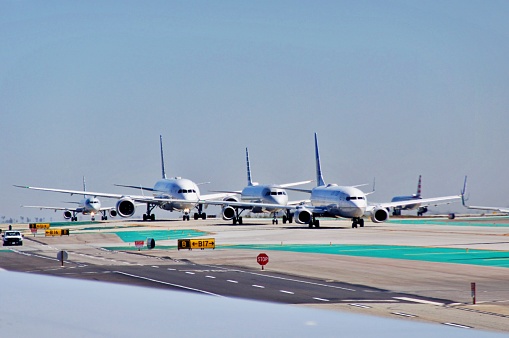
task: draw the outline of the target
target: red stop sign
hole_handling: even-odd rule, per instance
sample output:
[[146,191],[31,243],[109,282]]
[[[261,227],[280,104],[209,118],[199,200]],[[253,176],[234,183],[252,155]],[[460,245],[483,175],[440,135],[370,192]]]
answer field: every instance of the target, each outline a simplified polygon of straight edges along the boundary
[[258,264],[262,265],[262,266],[266,265],[269,261],[269,257],[265,253],[261,253],[257,256],[257,260]]

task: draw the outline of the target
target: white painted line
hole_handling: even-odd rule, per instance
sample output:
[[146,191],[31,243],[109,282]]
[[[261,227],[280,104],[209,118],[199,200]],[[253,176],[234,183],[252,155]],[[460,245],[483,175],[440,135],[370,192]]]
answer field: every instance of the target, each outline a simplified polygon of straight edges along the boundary
[[346,299],[344,300],[340,300],[343,302],[362,302],[379,303],[396,302],[397,302],[396,300],[392,299],[387,300],[381,299],[377,300],[373,299]]
[[260,288],[266,288],[264,286],[256,285],[252,285],[253,287]]
[[114,271],[112,272],[131,277],[145,280],[153,282],[171,286],[180,288],[193,291],[200,292],[206,294],[221,297],[225,297],[211,292],[184,286],[180,285],[157,280],[141,276],[139,276],[119,271]]
[[159,266],[152,266],[152,268],[159,268]]
[[294,292],[284,290],[280,290],[280,292],[288,294],[294,294]]
[[167,268],[167,270],[172,271],[176,271],[176,269],[172,268]]
[[193,275],[196,273],[193,272],[189,272],[189,271],[184,273]]
[[361,304],[357,304],[353,303],[352,304],[348,304],[348,305],[356,307],[365,308],[370,308],[372,307],[365,305]]
[[452,323],[448,323],[448,322],[446,323],[442,323],[445,325],[461,328],[470,329],[472,329],[472,327],[467,326],[459,324]]
[[392,312],[392,314],[405,317],[414,318],[418,316],[410,314],[409,314],[398,312]]
[[313,299],[326,302],[330,302],[328,301],[330,300],[326,299],[316,297],[313,297]]
[[441,306],[445,305],[442,303],[430,301],[418,299],[406,297],[392,297],[396,299],[408,301],[417,303],[434,305]]
[[238,283],[238,281],[232,280],[227,280],[227,282],[234,283]]
[[204,276],[207,278],[214,279],[217,277],[207,275],[208,276]]

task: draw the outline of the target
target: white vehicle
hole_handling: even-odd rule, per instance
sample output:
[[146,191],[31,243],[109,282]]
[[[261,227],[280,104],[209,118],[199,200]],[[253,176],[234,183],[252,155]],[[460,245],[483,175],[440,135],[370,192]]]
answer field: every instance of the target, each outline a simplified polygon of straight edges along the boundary
[[284,209],[279,207],[259,206],[253,206],[253,203],[261,203],[269,205],[290,205],[299,203],[298,201],[294,202],[289,202],[287,193],[284,188],[294,186],[300,185],[312,182],[312,180],[297,182],[282,184],[260,184],[252,181],[249,156],[248,148],[246,148],[247,184],[242,190],[232,191],[219,191],[217,192],[233,193],[237,195],[225,198],[224,201],[231,202],[240,202],[234,205],[230,204],[222,205],[222,216],[223,220],[232,220],[234,225],[243,223],[241,215],[243,211],[248,210],[253,213],[271,213],[273,216],[272,224],[278,224],[277,213],[283,209],[286,215],[283,215],[283,224],[287,222],[292,223],[292,219],[293,215],[290,213],[290,209]]
[[[101,213],[101,220],[107,220],[109,215],[110,217],[114,217],[118,214],[114,207],[101,207],[101,204],[98,198],[89,196],[85,193],[83,195],[84,198],[79,202],[68,202],[78,204],[76,208],[59,207],[41,206],[23,206],[21,207],[32,208],[47,209],[56,211],[59,210],[63,211],[63,217],[68,220],[74,221],[78,221],[76,214],[80,213],[84,215],[91,215],[91,220],[95,222],[95,215]],[[83,177],[83,192],[87,192],[86,191],[86,186],[85,177]]]
[[9,230],[2,234],[3,244],[3,246],[14,245],[18,245],[22,246],[23,244],[23,236],[19,231],[15,231]]

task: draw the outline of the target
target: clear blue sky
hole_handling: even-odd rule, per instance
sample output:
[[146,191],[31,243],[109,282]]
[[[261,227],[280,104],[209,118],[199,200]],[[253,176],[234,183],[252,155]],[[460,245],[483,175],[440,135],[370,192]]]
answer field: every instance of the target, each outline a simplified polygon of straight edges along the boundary
[[[0,155],[2,166],[0,178],[0,214],[12,217],[41,215],[61,219],[60,214],[20,208],[20,204],[57,205],[77,197],[13,188],[13,184],[78,189],[85,174],[89,190],[125,193],[132,191],[114,187],[112,183],[152,185],[160,176],[158,137],[164,135],[167,173],[210,184],[201,186],[201,191],[242,188],[246,184],[244,148],[249,146],[254,179],[261,183],[281,183],[314,178],[313,133],[318,132],[325,181],[346,185],[369,183],[376,177],[377,191],[369,201],[387,201],[394,195],[415,193],[418,174],[423,174],[423,196],[429,197],[459,193],[465,173],[469,176],[470,203],[508,207],[509,199],[507,180],[509,132],[509,2],[503,1],[396,1],[48,1],[0,1]],[[174,217],[179,215],[159,211],[158,216]],[[111,205],[115,201],[102,198],[102,205]],[[459,204],[447,208],[463,211]]]

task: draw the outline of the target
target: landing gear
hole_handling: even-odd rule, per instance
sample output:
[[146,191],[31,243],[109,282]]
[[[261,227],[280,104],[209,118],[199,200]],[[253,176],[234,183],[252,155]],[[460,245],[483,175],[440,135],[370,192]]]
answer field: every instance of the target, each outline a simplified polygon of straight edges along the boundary
[[71,222],[76,221],[77,221],[77,216],[73,216],[72,218],[71,216]]
[[106,211],[102,211],[101,221],[102,220],[107,220],[108,218],[106,214]]
[[203,213],[202,210],[202,204],[199,204],[197,210],[198,208],[198,212],[193,215],[194,220],[197,220],[201,218],[203,220],[207,219],[206,218],[206,213]]
[[393,211],[393,216],[400,216],[401,214],[401,209],[399,208],[394,208]]
[[293,220],[292,214],[291,214],[290,210],[287,210],[286,213],[286,215],[283,215],[282,220],[283,220],[283,224],[286,224],[287,221],[291,224]]
[[309,228],[312,228],[313,226],[317,228],[321,227],[320,226],[320,221],[315,218],[315,216],[314,214],[308,224]]
[[275,211],[273,214],[272,224],[276,224],[277,225],[278,223],[277,214]]
[[364,227],[364,219],[357,217],[352,219],[352,228],[357,228],[358,226],[363,227]]
[[152,211],[156,206],[155,204],[147,203],[147,209],[145,214],[143,214],[143,221],[148,221],[146,220],[155,221],[155,215],[151,213]]
[[233,223],[233,225],[236,225],[238,223],[240,225],[244,224],[243,223],[243,218],[239,216],[240,217],[235,217],[232,219]]

